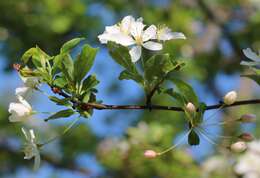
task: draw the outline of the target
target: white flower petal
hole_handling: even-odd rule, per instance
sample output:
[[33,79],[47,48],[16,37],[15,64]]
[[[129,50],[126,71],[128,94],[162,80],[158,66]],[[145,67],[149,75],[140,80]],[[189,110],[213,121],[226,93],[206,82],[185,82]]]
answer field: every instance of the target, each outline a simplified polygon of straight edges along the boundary
[[136,46],[132,47],[132,48],[129,52],[129,53],[131,57],[132,62],[134,62],[134,63],[138,61],[140,59],[142,50],[141,47],[142,46]]
[[132,37],[133,35],[136,39],[136,37],[141,37],[143,32],[143,30],[145,26],[142,22],[138,21],[134,22],[133,22],[131,26],[131,30],[130,30]]
[[114,25],[110,26],[106,26],[105,28],[105,32],[103,33],[120,33],[120,27],[117,25]]
[[186,39],[186,37],[183,33],[179,32],[172,32],[172,38],[170,39]]
[[125,46],[133,45],[135,42],[132,37],[131,37],[127,35],[125,35],[121,33],[115,34],[106,33],[104,34],[98,36],[98,37],[100,41],[102,44],[106,44],[109,41],[111,41],[122,45]]
[[145,43],[144,42],[143,47],[144,47],[149,50],[157,51],[162,49],[163,48],[161,43],[153,42],[154,41],[149,41]]
[[155,36],[156,38],[156,31],[157,29],[155,25],[152,25],[148,27],[144,32],[142,38],[143,38],[143,42],[147,41],[154,38]]
[[132,37],[128,36],[129,35],[119,34],[113,34],[114,42],[115,42],[124,46],[129,46],[135,44],[135,42]]
[[132,23],[136,20],[131,16],[127,16],[123,18],[120,25],[121,29],[120,29],[122,33],[126,34],[127,36],[130,32],[131,27]]
[[243,49],[243,52],[245,56],[254,61],[259,62],[260,62],[260,56],[259,56],[255,53],[249,48],[245,49]]
[[22,97],[18,95],[17,97],[21,104],[29,110],[32,111],[32,108],[30,104]]
[[15,94],[18,96],[22,96],[20,97],[26,98],[29,94],[30,92],[31,94],[32,89],[29,87],[18,87],[17,89],[16,87]]

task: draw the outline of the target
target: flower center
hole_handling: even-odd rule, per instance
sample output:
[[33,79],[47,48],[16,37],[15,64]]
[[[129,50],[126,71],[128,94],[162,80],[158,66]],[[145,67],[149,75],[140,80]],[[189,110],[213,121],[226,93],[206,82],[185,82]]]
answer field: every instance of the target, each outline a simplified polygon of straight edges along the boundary
[[143,41],[142,36],[136,36],[135,39],[137,45],[142,45]]

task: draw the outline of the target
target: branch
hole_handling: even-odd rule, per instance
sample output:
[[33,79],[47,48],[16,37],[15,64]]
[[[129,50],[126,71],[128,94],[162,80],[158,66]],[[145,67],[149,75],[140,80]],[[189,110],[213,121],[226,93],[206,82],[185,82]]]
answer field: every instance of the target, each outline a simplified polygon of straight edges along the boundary
[[[184,110],[180,107],[171,106],[153,105],[148,106],[146,105],[109,105],[105,104],[89,103],[82,103],[81,105],[82,109],[86,110],[90,109],[105,110],[144,110],[148,109],[157,110],[167,110],[172,111],[183,112]],[[260,99],[255,99],[251,100],[244,100],[238,101],[230,105],[224,105],[224,107],[221,101],[219,104],[209,105],[206,108],[206,110],[211,110],[215,109],[232,107],[241,105],[260,104]]]
[[[153,105],[113,105],[94,103],[83,103],[79,101],[76,101],[71,99],[71,102],[79,106],[84,110],[94,109],[99,110],[147,110],[145,109],[152,110],[166,110],[170,111],[183,112],[184,110],[180,107],[173,106]],[[234,103],[230,105],[223,105],[223,101],[221,101],[217,104],[212,105],[208,105],[206,106],[206,110],[211,110],[215,109],[232,107],[237,106],[243,105],[260,104],[260,99],[253,99],[249,100],[245,100],[237,101]],[[62,90],[55,87],[51,87],[51,88],[54,93],[64,97],[65,98],[69,98],[70,96],[62,91]]]

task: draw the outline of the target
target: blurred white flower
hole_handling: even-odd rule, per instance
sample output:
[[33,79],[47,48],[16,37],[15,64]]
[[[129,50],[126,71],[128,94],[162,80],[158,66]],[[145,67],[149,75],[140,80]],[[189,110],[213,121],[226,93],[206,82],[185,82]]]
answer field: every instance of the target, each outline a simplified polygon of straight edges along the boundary
[[25,86],[16,88],[15,93],[18,96],[20,96],[24,98],[27,98],[32,92],[39,84],[39,79],[36,77],[26,77],[26,78],[21,76],[22,81],[24,82],[24,85]]
[[259,141],[255,141],[248,144],[248,150],[239,158],[238,162],[235,166],[234,169],[237,174],[242,175],[246,178],[259,178],[260,176],[260,139]]
[[213,173],[222,173],[224,169],[228,169],[226,168],[230,167],[230,163],[228,159],[227,161],[227,158],[223,156],[212,156],[202,163],[201,168],[202,166],[202,174],[203,176],[201,177],[211,177],[209,176]]
[[9,121],[12,122],[17,122],[24,121],[28,119],[33,115],[33,111],[32,108],[29,103],[20,96],[18,96],[18,102],[14,103],[10,103],[8,111],[11,115],[9,117]]
[[22,131],[24,135],[26,140],[25,142],[24,149],[23,148],[24,154],[25,154],[24,159],[30,159],[34,157],[34,170],[37,170],[39,168],[40,164],[40,154],[38,149],[34,132],[32,129],[28,130],[27,130],[24,128],[22,128]]

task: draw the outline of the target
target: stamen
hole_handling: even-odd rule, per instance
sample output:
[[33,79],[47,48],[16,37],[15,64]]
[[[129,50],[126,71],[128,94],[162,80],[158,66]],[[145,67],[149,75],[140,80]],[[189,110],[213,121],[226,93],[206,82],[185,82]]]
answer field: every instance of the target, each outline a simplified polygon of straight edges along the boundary
[[191,128],[184,136],[183,135],[181,139],[180,137],[180,139],[177,143],[165,150],[161,152],[157,153],[158,156],[166,153],[172,150],[178,146],[183,142],[184,138],[188,136],[191,131]]

